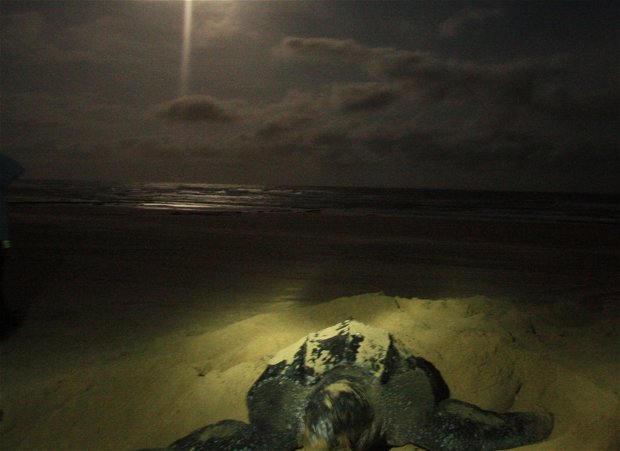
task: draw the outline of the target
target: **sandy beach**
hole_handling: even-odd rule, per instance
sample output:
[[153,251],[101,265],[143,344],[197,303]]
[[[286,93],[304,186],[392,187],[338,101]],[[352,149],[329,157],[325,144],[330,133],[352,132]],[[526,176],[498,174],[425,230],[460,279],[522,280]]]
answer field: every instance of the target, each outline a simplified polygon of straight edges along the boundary
[[199,427],[224,418],[246,419],[245,394],[275,352],[307,334],[351,317],[393,333],[417,354],[433,362],[445,378],[454,397],[497,411],[544,410],[554,413],[556,426],[549,440],[522,449],[537,450],[615,450],[620,448],[620,226],[609,224],[563,224],[430,218],[401,218],[332,216],[316,213],[198,213],[77,205],[11,205],[14,247],[8,258],[4,288],[8,304],[25,315],[22,325],[1,342],[0,448],[8,450],[123,450],[164,446]]

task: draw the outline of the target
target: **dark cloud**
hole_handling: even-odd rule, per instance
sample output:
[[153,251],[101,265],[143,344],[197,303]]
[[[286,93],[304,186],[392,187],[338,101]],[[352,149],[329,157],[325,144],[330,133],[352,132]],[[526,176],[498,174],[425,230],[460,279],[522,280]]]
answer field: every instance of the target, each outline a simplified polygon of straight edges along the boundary
[[4,109],[11,113],[3,115],[3,122],[7,122],[13,126],[27,126],[36,128],[60,126],[68,123],[70,119],[67,114],[66,106],[55,97],[45,94],[26,94],[22,95],[13,95],[4,98]]
[[156,117],[169,120],[183,122],[216,122],[227,123],[236,121],[241,118],[241,114],[238,103],[222,101],[205,95],[197,95],[178,98],[158,106],[155,113]]
[[534,107],[546,113],[553,115],[558,118],[568,120],[614,121],[617,122],[620,120],[620,90],[611,88],[606,88],[594,93],[576,92],[572,92],[564,88],[558,87],[547,92],[542,93],[535,100]]
[[42,154],[72,157],[87,155],[83,149],[91,148],[92,144],[107,140],[111,136],[122,137],[134,132],[143,113],[137,110],[133,110],[125,105],[112,103],[108,99],[87,93],[79,95],[54,96],[49,94],[19,94],[4,96],[3,115],[0,125],[3,147],[8,153],[16,149],[23,155],[35,157]]
[[299,57],[322,58],[347,59],[365,59],[368,55],[369,49],[352,39],[313,38],[287,37],[280,42],[278,46],[274,47],[273,51],[276,56],[285,57]]
[[70,48],[63,48],[54,40],[50,38],[51,31],[50,26],[42,15],[36,12],[28,12],[3,15],[1,22],[0,41],[4,54],[11,59],[11,65],[19,66],[30,65],[37,65],[53,63],[66,63],[90,60],[90,54],[82,49]]
[[516,110],[530,109],[564,118],[590,117],[605,120],[617,117],[618,97],[618,87],[602,88],[597,92],[584,94],[572,83],[572,79],[580,76],[576,60],[561,55],[544,58],[521,58],[500,63],[466,61],[440,57],[430,52],[401,50],[392,48],[373,48],[364,46],[352,40],[343,40],[312,38],[288,38],[283,40],[277,48],[280,56],[300,57],[318,60],[325,59],[355,62],[370,75],[393,85],[377,83],[350,84],[335,91],[336,100],[344,111],[351,111],[378,108],[385,106],[407,95],[430,104],[447,101],[468,105],[481,105],[488,110],[508,116],[513,115]]
[[0,22],[2,29],[0,35],[3,51],[9,54],[23,53],[38,48],[44,29],[44,20],[41,15],[36,12],[28,12],[24,13],[18,13],[2,15]]
[[335,102],[339,105],[340,109],[346,112],[377,110],[387,106],[397,101],[401,94],[392,86],[379,83],[358,83],[354,84],[340,85],[334,88],[332,94]]
[[190,147],[185,143],[171,136],[140,136],[123,139],[117,141],[113,144],[115,151],[121,159],[158,159],[172,161],[192,160],[201,161],[212,160],[220,158],[224,154],[222,150],[209,144],[202,142]]
[[351,144],[351,139],[345,131],[339,130],[325,130],[317,133],[311,137],[311,145],[321,147],[340,148],[350,148]]
[[269,140],[275,140],[290,139],[290,135],[296,135],[313,126],[319,121],[321,117],[325,117],[331,113],[331,107],[328,101],[311,95],[298,92],[291,92],[281,101],[268,105],[261,109],[255,109],[253,117],[253,121],[255,128],[255,133],[258,138]]
[[[143,19],[139,20],[125,16],[107,14],[93,20],[62,26],[62,33],[58,32],[59,24],[38,11],[3,15],[2,20],[3,29],[0,33],[3,51],[12,59],[11,64],[25,65],[90,63],[95,64],[110,64],[129,63],[135,70],[136,66],[151,63],[154,57],[161,58],[169,52],[176,51],[176,46],[172,46],[166,39],[166,34],[149,32]],[[145,34],[150,38],[145,40]]]
[[282,118],[274,120],[268,120],[263,124],[260,125],[256,130],[256,136],[262,139],[271,140],[279,139],[279,138],[302,127],[308,123],[308,119],[289,117],[291,118]]
[[510,101],[519,102],[528,101],[535,90],[545,83],[563,75],[570,69],[566,58],[554,57],[543,59],[531,59],[525,58],[504,63],[478,63],[438,57],[430,52],[400,50],[392,48],[372,48],[361,45],[352,40],[343,40],[308,38],[287,38],[279,44],[277,52],[281,55],[320,59],[328,58],[356,62],[372,76],[406,84],[404,86],[437,99],[449,97],[463,97],[471,99],[482,95],[486,99],[495,98],[503,102]]
[[501,16],[501,11],[497,9],[474,7],[469,7],[463,9],[440,24],[438,29],[440,34],[445,37],[454,37],[461,33],[466,28],[483,21]]

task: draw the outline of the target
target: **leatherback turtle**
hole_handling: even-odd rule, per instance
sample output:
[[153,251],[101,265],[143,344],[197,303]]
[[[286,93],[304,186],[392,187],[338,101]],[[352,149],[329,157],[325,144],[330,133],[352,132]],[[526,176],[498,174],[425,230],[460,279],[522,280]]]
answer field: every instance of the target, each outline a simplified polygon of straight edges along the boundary
[[168,450],[201,451],[211,450],[222,451],[280,451],[300,449],[321,450],[375,450],[411,444],[431,450],[487,450],[506,449],[537,442],[547,438],[553,427],[552,414],[525,412],[499,413],[483,410],[471,404],[450,398],[449,388],[438,370],[429,362],[410,353],[404,345],[387,332],[350,319],[307,336],[276,354],[248,392],[247,401],[249,424],[234,420],[224,420],[197,430],[169,446]]

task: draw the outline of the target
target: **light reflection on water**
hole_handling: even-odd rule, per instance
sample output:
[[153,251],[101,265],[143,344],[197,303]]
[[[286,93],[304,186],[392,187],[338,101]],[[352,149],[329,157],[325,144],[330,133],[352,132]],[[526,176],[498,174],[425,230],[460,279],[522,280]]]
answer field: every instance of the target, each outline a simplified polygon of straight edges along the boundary
[[448,217],[470,217],[514,220],[519,219],[550,222],[591,222],[620,223],[620,194],[591,194],[471,191],[336,187],[321,187],[234,185],[185,183],[133,183],[129,184],[54,180],[20,180],[12,185],[7,197],[11,203],[49,203],[110,205],[157,209],[238,212],[262,211],[266,212],[291,211],[354,215]]

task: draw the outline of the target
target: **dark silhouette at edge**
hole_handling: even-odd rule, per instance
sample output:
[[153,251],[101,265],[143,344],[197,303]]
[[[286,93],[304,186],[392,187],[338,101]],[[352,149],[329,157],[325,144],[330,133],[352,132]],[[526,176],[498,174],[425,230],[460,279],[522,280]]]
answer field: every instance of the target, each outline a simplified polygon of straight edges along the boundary
[[14,333],[23,321],[23,313],[18,310],[11,309],[5,298],[4,290],[5,286],[4,280],[7,255],[11,246],[9,226],[9,217],[7,205],[4,199],[4,193],[13,180],[23,173],[24,169],[21,165],[6,155],[0,154],[0,340],[7,338]]

